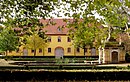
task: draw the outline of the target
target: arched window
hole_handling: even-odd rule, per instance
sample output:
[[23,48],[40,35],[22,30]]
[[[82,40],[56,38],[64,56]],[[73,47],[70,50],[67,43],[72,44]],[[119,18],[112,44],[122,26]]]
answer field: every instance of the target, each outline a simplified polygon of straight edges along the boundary
[[59,35],[58,40],[58,42],[61,42],[61,37]]

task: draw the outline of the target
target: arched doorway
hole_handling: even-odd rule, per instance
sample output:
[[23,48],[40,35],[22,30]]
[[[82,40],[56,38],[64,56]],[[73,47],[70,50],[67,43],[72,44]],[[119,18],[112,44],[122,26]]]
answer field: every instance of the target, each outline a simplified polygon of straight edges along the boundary
[[118,63],[118,52],[117,51],[113,51],[112,54],[112,63]]
[[28,50],[25,48],[23,48],[23,56],[28,56]]
[[57,47],[55,50],[55,57],[58,58],[63,58],[64,54],[64,49],[61,47]]

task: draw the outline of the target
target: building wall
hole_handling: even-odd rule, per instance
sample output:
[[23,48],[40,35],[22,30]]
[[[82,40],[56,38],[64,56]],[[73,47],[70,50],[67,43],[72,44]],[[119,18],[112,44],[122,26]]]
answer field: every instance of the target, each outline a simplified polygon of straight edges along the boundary
[[[46,48],[41,50],[43,51],[39,53],[39,49],[36,50],[36,56],[55,56],[55,49],[59,47],[63,48],[64,52],[64,56],[84,56],[84,51],[84,50],[80,48],[80,52],[77,52],[77,49],[73,47],[75,46],[73,45],[72,44],[72,39],[71,42],[68,42],[68,36],[64,35],[51,35],[48,37],[51,37],[51,42],[48,42],[48,46],[46,47],[44,47]],[[18,52],[14,51],[10,52],[8,52],[8,56],[23,56],[23,51],[24,47],[22,47],[24,46],[20,47]],[[85,54],[87,56],[92,56],[91,51],[91,49],[89,48],[87,48],[87,52]],[[31,49],[27,49],[28,53],[28,56],[33,56],[34,54]],[[61,39],[61,42],[58,42],[58,37],[62,38]],[[48,52],[48,48],[51,48],[51,52]],[[68,52],[68,48],[71,48],[71,52]],[[97,50],[95,56],[98,55],[98,51]]]
[[[72,42],[67,42],[67,36],[63,35],[52,35],[51,38],[51,42],[49,42],[49,44],[45,50],[45,55],[48,56],[54,56],[55,52],[55,49],[59,47],[63,48],[64,52],[64,55],[69,56],[70,55],[74,55],[74,45],[73,47]],[[67,48],[71,48],[71,52],[69,53],[67,52]],[[61,37],[61,42],[58,42],[58,37]],[[48,52],[48,48],[51,48],[51,52],[49,54]]]

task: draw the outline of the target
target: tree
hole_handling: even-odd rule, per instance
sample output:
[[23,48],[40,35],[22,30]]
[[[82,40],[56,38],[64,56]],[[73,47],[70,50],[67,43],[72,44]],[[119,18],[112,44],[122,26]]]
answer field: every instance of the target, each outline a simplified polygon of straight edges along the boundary
[[[100,32],[100,28],[101,26],[96,20],[95,18],[95,21],[93,16],[89,17],[88,16],[88,20],[80,19],[76,21],[74,20],[75,21],[71,22],[69,26],[71,29],[69,32],[69,36],[70,36],[73,41],[74,39],[73,44],[75,47],[79,47],[83,49],[84,49],[84,57],[85,55],[85,49],[89,44],[89,47],[92,47],[93,45],[94,39],[95,41],[96,33]],[[95,26],[93,26],[95,22],[96,23],[98,24]]]
[[[54,10],[54,5],[56,5],[57,1],[58,0],[50,0],[46,1],[42,0],[30,0],[32,1],[26,0],[1,0],[0,3],[0,24],[6,25],[4,26],[7,27],[12,27],[14,29],[18,36],[24,37],[22,36],[27,35],[29,36],[34,34],[32,33],[38,30],[41,37],[41,33],[44,34],[46,33],[39,31],[43,28],[43,24],[40,21],[40,19],[45,19],[49,17],[50,19],[51,17],[49,13],[53,10]],[[43,37],[45,35],[42,35],[42,39]]]
[[11,29],[9,27],[4,29],[3,29],[0,34],[0,50],[7,52],[6,53],[6,57],[8,55],[7,53],[8,49],[10,51],[16,50],[19,46],[19,41],[18,37],[17,37],[15,32]]
[[[39,41],[43,41],[39,44],[43,43],[44,45],[45,43],[44,39],[45,40],[46,38],[45,33],[46,32],[42,31],[42,28],[44,27],[42,23],[41,24],[40,19],[44,19],[48,17],[52,18],[51,17],[49,13],[53,10],[54,10],[54,5],[56,5],[56,1],[55,0],[53,1],[48,0],[50,1],[36,0],[30,0],[32,1],[26,0],[2,0],[0,3],[0,9],[1,7],[0,14],[0,23],[2,24],[6,27],[11,27],[17,35],[19,37],[20,41],[21,44],[22,42],[22,45],[26,45],[27,44],[28,46],[33,48],[34,49],[38,48],[38,45],[36,45],[30,46],[30,43],[33,43],[35,44],[35,40],[39,43],[36,39],[40,39]],[[32,41],[34,42],[31,42],[31,40],[28,40],[27,37],[29,37],[31,39],[32,37],[36,37],[37,38]],[[35,33],[38,34],[38,36],[34,36]],[[43,40],[41,40],[42,37]],[[35,52],[34,55],[36,55]],[[37,37],[39,36],[39,38]]]
[[47,45],[46,39],[43,39],[36,34],[34,34],[32,35],[25,40],[27,40],[25,46],[30,49],[33,49],[34,51],[34,56],[36,56],[36,50],[40,48],[42,48],[44,51],[44,49]]
[[[128,33],[123,33],[118,36],[119,37],[121,38],[122,41],[121,42],[123,42],[125,47],[126,52],[129,53],[130,53],[130,40],[128,35],[126,34]],[[119,40],[121,40],[119,39],[116,40],[120,42]]]
[[[65,15],[72,17],[74,20],[74,24],[70,24],[70,26],[68,27],[72,28],[76,26],[76,28],[73,28],[77,30],[73,30],[75,31],[71,33],[74,39],[75,45],[87,45],[83,42],[86,42],[87,39],[81,37],[86,37],[86,36],[87,33],[92,37],[88,37],[89,43],[93,43],[94,43],[94,45],[96,40],[96,45],[99,44],[98,46],[99,48],[99,56],[101,55],[100,51],[103,52],[103,56],[104,56],[104,50],[106,42],[108,42],[111,37],[116,37],[112,35],[117,35],[126,31],[124,30],[128,28],[124,26],[127,26],[129,13],[126,11],[129,9],[130,5],[129,0],[123,0],[125,1],[117,0],[84,0],[80,1],[81,0],[74,1],[72,0],[68,1],[65,3],[70,5],[69,8],[64,7],[65,10],[75,12],[71,15],[69,12],[65,13]],[[101,35],[97,35],[99,34],[95,32],[93,32],[93,28],[88,32],[88,26],[85,26],[85,24],[88,24],[92,22],[92,23],[94,27],[97,27],[97,23],[93,23],[93,21],[97,21],[96,20],[98,21],[100,25],[107,25],[107,30],[106,28],[98,29],[96,28],[96,30],[100,30],[99,33],[101,32]],[[98,14],[101,18],[96,18],[98,19],[92,18],[94,19],[89,20],[94,14]],[[78,19],[82,19],[83,24],[82,25],[79,23],[80,21],[77,22]],[[104,64],[104,60],[103,58],[103,62]],[[87,32],[86,35],[85,33],[85,32]],[[79,26],[76,25],[80,24],[79,25]],[[97,37],[101,36],[100,37],[100,38]],[[102,49],[103,51],[101,51]],[[84,28],[81,28],[82,27]]]
[[37,25],[38,27],[41,23],[40,24],[39,19],[45,19],[49,17],[49,18],[53,17],[49,14],[53,9],[54,11],[54,6],[56,6],[58,2],[57,0],[46,0],[48,1],[40,0],[30,0],[32,1],[26,0],[4,0],[0,1],[0,23],[5,25],[6,26],[8,25],[16,28],[17,27],[24,28],[22,27],[27,26],[31,27]]
[[[22,0],[3,0],[0,2],[1,6],[0,14],[1,12],[1,18],[3,18],[7,19],[8,24],[14,27],[18,27],[29,26],[30,29],[30,25],[32,26],[31,30],[33,30],[37,27],[36,26],[41,25],[36,23],[40,23],[38,22],[33,24],[33,20],[30,19],[38,19],[38,17],[44,18],[48,17],[49,14],[48,13],[52,11],[56,6],[58,9],[61,8],[66,11],[68,12],[64,12],[65,15],[74,19],[74,24],[71,24],[70,27],[74,26],[74,27],[79,24],[79,22],[75,22],[79,19],[82,18],[83,21],[84,19],[84,23],[91,23],[91,21],[95,21],[97,20],[100,24],[104,24],[108,26],[108,29],[107,36],[103,35],[104,37],[99,41],[104,45],[109,40],[112,35],[112,32],[115,32],[115,27],[118,27],[118,30],[122,31],[122,30],[126,29],[127,23],[127,18],[129,15],[130,14],[126,11],[129,9],[130,5],[129,0],[63,0],[63,2],[58,2],[57,0],[53,0],[53,1],[48,0],[48,2],[44,2],[41,0],[30,0],[32,1]],[[80,24],[84,26],[82,26],[76,27],[81,29],[75,31],[75,33],[79,34],[78,31],[81,32],[83,31],[83,35],[87,34],[83,30],[83,28],[87,32],[88,29],[82,27],[87,27],[83,25],[85,24]],[[100,18],[90,20],[88,20],[90,16],[95,16],[93,15],[97,13],[100,16],[102,17]],[[93,29],[88,32],[92,33],[92,37],[94,34]],[[82,42],[84,44],[86,38],[81,38],[84,39]],[[95,39],[97,39],[98,36],[94,36]],[[11,13],[15,13],[15,16],[11,14]],[[97,22],[96,24],[95,22],[93,26],[96,26]],[[92,42],[96,41],[96,40],[92,40]],[[28,21],[31,20],[31,23]],[[104,48],[104,46],[101,47]],[[68,7],[65,6],[67,5]],[[60,7],[63,6],[65,7]],[[81,40],[76,40],[79,41]],[[13,18],[13,22],[12,20]],[[80,30],[82,31],[79,31]],[[91,40],[91,37],[90,38]]]
[[9,18],[16,18],[20,19],[25,18],[36,18],[40,17],[45,18],[48,16],[49,16],[49,12],[51,12],[54,8],[55,3],[54,5],[55,1],[56,2],[55,0],[51,0],[50,2],[50,0],[46,1],[40,0],[30,0],[32,1],[26,0],[1,0],[0,4],[1,4],[0,8],[1,6],[0,14],[1,12],[1,16],[0,20],[2,18],[7,19],[7,22]]

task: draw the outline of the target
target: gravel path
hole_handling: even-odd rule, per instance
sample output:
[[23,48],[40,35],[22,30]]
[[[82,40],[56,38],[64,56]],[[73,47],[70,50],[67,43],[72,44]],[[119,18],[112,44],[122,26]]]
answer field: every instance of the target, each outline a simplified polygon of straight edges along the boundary
[[4,59],[0,59],[0,66],[16,66],[18,65],[14,65],[8,64],[13,61],[7,61]]
[[4,59],[0,59],[0,66],[6,66],[11,65]]

